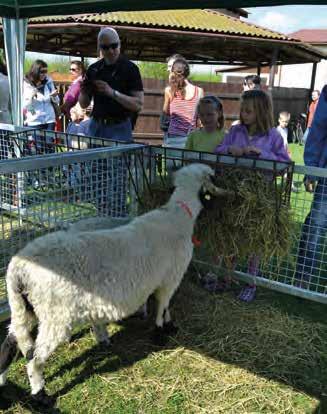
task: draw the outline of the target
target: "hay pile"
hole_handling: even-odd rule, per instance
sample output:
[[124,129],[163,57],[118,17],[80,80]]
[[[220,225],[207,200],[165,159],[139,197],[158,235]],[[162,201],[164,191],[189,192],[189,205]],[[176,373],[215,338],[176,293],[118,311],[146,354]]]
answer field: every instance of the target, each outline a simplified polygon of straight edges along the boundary
[[[218,187],[231,191],[231,196],[214,198],[210,209],[204,209],[198,218],[195,229],[195,234],[201,242],[201,246],[213,257],[222,256],[229,257],[235,255],[239,257],[246,257],[253,253],[258,254],[262,263],[266,262],[273,256],[281,258],[289,252],[292,244],[292,221],[288,205],[281,203],[284,187],[277,185],[258,171],[242,169],[226,168],[223,174],[216,176],[215,183]],[[169,187],[162,184],[155,184],[142,193],[141,198],[142,202],[141,213],[165,204],[168,200],[172,191]]]

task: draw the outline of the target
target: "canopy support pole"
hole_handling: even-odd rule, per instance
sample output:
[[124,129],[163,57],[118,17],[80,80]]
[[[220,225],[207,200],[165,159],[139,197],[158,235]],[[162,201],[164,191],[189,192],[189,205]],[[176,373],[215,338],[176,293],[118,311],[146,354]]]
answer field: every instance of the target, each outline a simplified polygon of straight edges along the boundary
[[3,29],[5,50],[7,67],[10,89],[11,103],[13,124],[17,126],[23,126],[23,71],[25,51],[27,30],[27,23],[28,19],[19,19],[3,18]]
[[317,66],[317,62],[314,62],[313,64],[312,71],[311,80],[310,89],[311,94],[313,90],[314,90],[316,77]]
[[268,89],[271,91],[273,89],[274,85],[275,76],[277,60],[278,60],[279,50],[279,48],[275,47],[277,48],[274,48],[271,62],[270,66],[269,81]]

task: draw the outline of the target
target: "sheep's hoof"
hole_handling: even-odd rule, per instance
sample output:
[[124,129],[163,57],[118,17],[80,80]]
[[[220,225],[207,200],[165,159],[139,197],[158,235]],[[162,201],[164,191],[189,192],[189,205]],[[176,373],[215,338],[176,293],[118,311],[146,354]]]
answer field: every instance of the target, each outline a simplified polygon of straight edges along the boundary
[[168,337],[163,327],[160,327],[156,326],[153,333],[152,338],[155,345],[162,346],[166,345],[166,344],[168,341]]
[[48,396],[44,389],[44,388],[37,393],[32,395],[33,400],[38,404],[44,407],[52,407],[55,405],[56,399],[53,397]]
[[171,336],[177,334],[178,330],[178,327],[175,326],[172,321],[169,322],[164,324],[163,329],[165,334]]

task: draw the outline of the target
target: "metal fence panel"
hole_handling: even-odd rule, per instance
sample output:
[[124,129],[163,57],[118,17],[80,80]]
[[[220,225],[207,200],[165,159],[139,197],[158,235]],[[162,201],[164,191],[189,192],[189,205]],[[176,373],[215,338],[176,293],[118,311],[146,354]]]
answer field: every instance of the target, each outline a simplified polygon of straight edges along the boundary
[[4,281],[5,271],[11,257],[29,241],[48,232],[64,228],[67,224],[85,217],[100,216],[123,217],[137,214],[137,210],[135,192],[137,188],[135,168],[135,154],[143,149],[143,145],[132,144],[128,146],[106,148],[46,155],[5,160],[0,161],[0,215],[1,219],[0,228],[0,301],[4,299],[6,294]]

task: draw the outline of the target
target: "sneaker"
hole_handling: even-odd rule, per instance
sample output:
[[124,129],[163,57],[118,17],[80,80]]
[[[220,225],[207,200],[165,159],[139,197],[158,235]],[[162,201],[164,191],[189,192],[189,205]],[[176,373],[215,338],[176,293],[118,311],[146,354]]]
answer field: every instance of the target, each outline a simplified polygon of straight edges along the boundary
[[255,299],[256,293],[256,286],[254,285],[246,285],[241,291],[238,296],[238,299],[241,301],[249,303],[253,301]]

